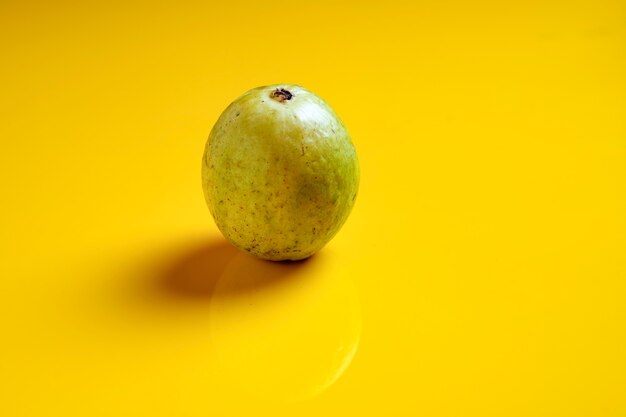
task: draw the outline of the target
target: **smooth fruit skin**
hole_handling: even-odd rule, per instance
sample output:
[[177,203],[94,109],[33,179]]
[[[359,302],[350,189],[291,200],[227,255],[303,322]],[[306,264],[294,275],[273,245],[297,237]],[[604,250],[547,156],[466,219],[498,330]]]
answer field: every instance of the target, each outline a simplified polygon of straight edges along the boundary
[[225,237],[237,247],[263,259],[278,261],[305,259],[321,249],[338,231],[346,220],[355,202],[359,183],[359,167],[356,152],[346,128],[335,113],[320,97],[297,85],[281,84],[254,88],[236,99],[221,115],[211,132],[206,145],[202,165],[202,177],[205,199],[218,227]]

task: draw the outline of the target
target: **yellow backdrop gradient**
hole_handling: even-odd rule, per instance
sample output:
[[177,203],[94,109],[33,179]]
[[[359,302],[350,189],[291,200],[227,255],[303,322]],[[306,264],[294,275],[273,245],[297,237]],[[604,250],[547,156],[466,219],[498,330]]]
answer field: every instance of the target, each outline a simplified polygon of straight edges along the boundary
[[[616,417],[626,415],[626,4],[619,0],[555,1],[350,1],[44,2],[3,0],[0,4],[0,416],[451,416]],[[253,87],[282,82],[300,84],[322,96],[342,118],[351,133],[360,158],[362,180],[356,207],[344,227],[326,248],[306,262],[290,265],[261,262],[235,250],[220,236],[205,205],[200,184],[200,163],[207,135],[223,109],[239,95]]]

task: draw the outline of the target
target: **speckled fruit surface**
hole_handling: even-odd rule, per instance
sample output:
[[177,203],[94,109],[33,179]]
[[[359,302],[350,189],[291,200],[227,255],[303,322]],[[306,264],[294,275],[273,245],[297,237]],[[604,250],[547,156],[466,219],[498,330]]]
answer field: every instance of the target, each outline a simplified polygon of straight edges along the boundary
[[297,85],[280,84],[255,88],[236,99],[222,114],[213,128],[207,142],[202,163],[202,181],[206,201],[218,227],[227,239],[236,246],[260,258],[271,260],[297,260],[307,258],[322,248],[338,231],[346,220],[355,202],[359,181],[359,167],[356,152],[346,128],[332,109],[317,95]]

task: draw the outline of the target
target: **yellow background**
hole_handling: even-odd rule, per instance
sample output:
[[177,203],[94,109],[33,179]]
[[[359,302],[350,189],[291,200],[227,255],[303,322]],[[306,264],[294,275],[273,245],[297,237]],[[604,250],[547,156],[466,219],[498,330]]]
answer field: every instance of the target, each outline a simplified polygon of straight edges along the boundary
[[[150,2],[6,1],[0,2],[0,354],[0,416],[529,416],[606,417],[626,415],[626,11],[624,1],[464,1]],[[279,82],[298,83],[321,95],[340,115],[353,136],[362,168],[361,190],[351,217],[332,243],[310,260],[293,266],[256,261],[224,243],[204,204],[200,182],[200,163],[206,136],[224,107],[249,88]]]

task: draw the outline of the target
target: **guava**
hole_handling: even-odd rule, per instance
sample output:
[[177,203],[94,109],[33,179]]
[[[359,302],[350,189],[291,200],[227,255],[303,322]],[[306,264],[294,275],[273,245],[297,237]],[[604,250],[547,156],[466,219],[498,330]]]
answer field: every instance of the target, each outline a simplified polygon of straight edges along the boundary
[[255,88],[239,97],[225,109],[212,129],[205,148],[202,164],[202,182],[206,202],[218,228],[233,245],[259,258],[276,261],[305,259],[317,252],[331,240],[345,222],[355,202],[359,184],[359,166],[356,151],[349,134],[342,122],[328,104],[317,95],[298,85],[280,84]]

